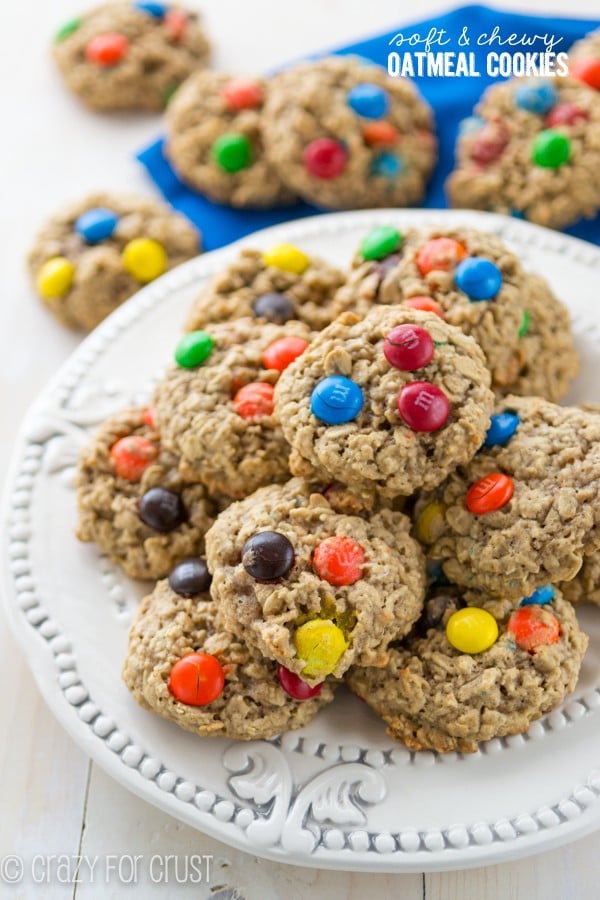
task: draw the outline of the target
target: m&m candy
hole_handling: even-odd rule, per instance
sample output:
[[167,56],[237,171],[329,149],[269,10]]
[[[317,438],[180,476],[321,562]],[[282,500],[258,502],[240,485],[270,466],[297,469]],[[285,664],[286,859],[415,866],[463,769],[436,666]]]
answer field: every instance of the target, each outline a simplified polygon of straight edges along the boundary
[[346,167],[347,159],[347,152],[343,144],[332,138],[323,137],[311,141],[305,148],[303,154],[304,165],[309,174],[317,178],[325,180],[331,180],[342,174]]
[[551,129],[547,129],[538,133],[534,139],[531,148],[531,157],[533,162],[540,167],[549,168],[558,168],[569,160],[571,153],[571,141],[567,136],[558,130]]
[[141,416],[141,421],[151,429],[156,429],[156,410],[154,406],[148,406]]
[[298,337],[291,336],[278,339],[268,346],[264,352],[261,359],[263,366],[268,369],[274,369],[278,371],[283,371],[299,356],[305,351],[308,346],[308,341]]
[[175,352],[175,360],[180,367],[185,368],[194,368],[199,366],[205,362],[210,356],[214,347],[214,340],[210,334],[201,330],[197,330],[188,333],[181,338],[176,347]]
[[254,535],[247,540],[242,549],[242,564],[247,573],[257,581],[265,583],[273,582],[285,577],[294,565],[295,555],[293,546],[287,537],[279,532],[271,531],[263,531]]
[[389,152],[381,152],[373,159],[370,170],[372,175],[378,175],[390,178],[395,178],[405,169],[405,165],[401,157],[396,154]]
[[248,79],[235,79],[228,82],[223,89],[221,94],[226,104],[230,109],[239,110],[257,108],[262,104],[263,96],[263,91],[262,87],[258,82]]
[[225,680],[223,669],[217,658],[209,654],[203,653],[190,653],[176,662],[171,670],[168,685],[170,693],[179,701],[187,705],[199,707],[208,705],[220,696],[224,688]]
[[129,41],[124,35],[117,33],[105,33],[92,38],[86,47],[85,51],[86,59],[90,62],[102,68],[109,68],[118,64],[127,56],[129,49]]
[[362,391],[358,384],[342,375],[333,375],[324,379],[317,384],[312,392],[310,405],[311,411],[317,418],[329,425],[346,423],[356,418],[363,406],[364,400]]
[[476,481],[469,489],[466,496],[466,505],[468,510],[476,515],[481,515],[499,510],[509,502],[514,492],[514,482],[510,477],[502,473],[492,473]]
[[524,110],[541,115],[548,112],[556,103],[557,99],[557,93],[555,88],[550,82],[544,81],[535,81],[531,80],[519,85],[516,90],[514,97],[516,106]]
[[460,262],[455,273],[455,282],[458,288],[466,294],[471,301],[491,300],[497,295],[502,285],[502,273],[496,264],[484,257],[469,257]]
[[274,385],[262,382],[251,382],[241,387],[235,394],[232,401],[235,412],[242,418],[246,419],[267,417],[272,415],[274,407]]
[[462,653],[473,654],[481,653],[490,648],[498,639],[498,625],[494,617],[486,610],[475,607],[466,607],[455,612],[450,616],[446,626],[446,636],[451,646]]
[[167,5],[157,0],[135,0],[134,6],[140,11],[145,13],[155,18],[160,19],[164,17],[167,10]]
[[40,269],[37,275],[36,282],[37,289],[40,295],[45,299],[55,299],[64,296],[70,289],[73,283],[75,272],[75,267],[72,262],[64,257],[57,256],[50,259],[45,262]]
[[562,125],[572,125],[579,121],[587,120],[590,117],[587,111],[575,103],[564,103],[556,106],[549,112],[546,118],[545,123],[548,128],[560,127]]
[[519,427],[520,421],[518,414],[510,411],[505,411],[498,414],[492,415],[490,421],[490,426],[486,435],[483,446],[489,448],[496,446],[505,446],[514,435]]
[[359,249],[360,254],[364,260],[369,261],[383,259],[396,251],[400,248],[402,241],[402,235],[398,230],[392,226],[383,225],[375,227],[364,237]]
[[481,166],[487,166],[499,158],[504,151],[510,139],[510,134],[503,122],[493,121],[484,124],[472,137],[469,144],[469,155],[474,162]]
[[330,620],[315,619],[307,622],[300,626],[295,633],[294,640],[297,655],[304,663],[302,674],[311,678],[325,677],[334,671],[341,657],[347,649],[348,644],[341,629]]
[[160,533],[169,533],[187,520],[187,511],[180,495],[173,491],[162,487],[152,487],[139,499],[139,517],[149,527]]
[[95,244],[111,237],[118,223],[119,218],[112,210],[100,207],[90,209],[80,215],[76,221],[74,227],[76,232],[89,244]]
[[75,18],[70,20],[60,27],[54,37],[54,43],[60,43],[65,40],[79,29],[82,23],[81,18]]
[[205,560],[199,557],[190,557],[178,563],[171,572],[168,579],[169,585],[174,592],[181,596],[189,598],[208,591],[212,580]]
[[517,332],[518,337],[521,338],[525,336],[528,332],[530,327],[531,321],[531,316],[528,310],[524,310],[522,316],[522,320]]
[[548,584],[537,588],[531,595],[529,595],[521,600],[520,605],[522,607],[533,605],[546,605],[552,602],[555,596],[555,590],[552,584]]
[[415,533],[418,540],[422,543],[429,545],[434,543],[440,536],[444,528],[446,508],[443,503],[436,501],[432,501],[423,508],[416,519],[415,528]]
[[416,264],[422,276],[434,271],[447,271],[455,266],[467,256],[466,248],[458,241],[449,237],[438,237],[427,241],[419,250],[416,257]]
[[312,688],[297,675],[280,664],[277,670],[277,676],[282,688],[291,698],[299,701],[303,701],[314,698],[320,694],[322,689],[322,683],[316,685]]
[[363,548],[353,539],[343,536],[332,536],[321,541],[317,546],[313,554],[313,565],[317,573],[322,579],[335,586],[352,585],[362,577],[365,563],[365,556]]
[[586,84],[593,89],[600,91],[600,59],[590,57],[577,60],[570,65],[569,72],[570,76]]
[[123,265],[128,274],[141,283],[145,284],[154,280],[166,271],[168,260],[166,251],[162,244],[152,238],[135,238],[127,243],[122,252]]
[[259,296],[252,304],[252,309],[255,316],[266,319],[267,321],[278,324],[282,324],[295,317],[295,307],[293,301],[286,294],[275,292],[271,292]]
[[405,385],[398,396],[397,405],[400,416],[406,425],[414,431],[419,432],[433,432],[444,426],[449,416],[450,406],[448,399],[441,389],[429,382],[423,381],[417,381]]
[[432,359],[434,355],[434,342],[428,331],[421,327],[408,324],[403,324],[392,329],[387,335],[383,344],[383,352],[387,361],[395,368],[405,371],[414,371],[427,365]]
[[414,296],[403,301],[402,305],[406,307],[432,313],[443,319],[444,317],[444,313],[442,308],[436,301],[429,297],[425,296]]
[[461,120],[459,124],[459,135],[462,137],[474,134],[486,124],[486,122],[482,117],[476,116],[470,116]]
[[373,119],[380,119],[385,117],[389,110],[390,102],[388,93],[382,88],[375,84],[369,83],[361,83],[350,89],[347,95],[347,102],[351,109],[358,115],[364,118]]
[[168,36],[173,42],[178,42],[184,39],[187,32],[189,21],[188,15],[181,10],[173,9],[169,9],[164,16],[164,26]]
[[222,135],[214,141],[211,147],[211,156],[215,163],[225,172],[232,174],[249,167],[252,161],[252,146],[250,140],[245,134],[231,132]]
[[558,642],[561,634],[560,624],[554,613],[537,604],[520,607],[510,615],[507,625],[507,631],[513,635],[516,644],[521,649],[531,652],[545,645],[550,645]]
[[367,122],[362,129],[362,133],[363,139],[367,145],[372,146],[380,145],[383,146],[393,146],[399,139],[399,134],[396,128],[388,122],[384,121]]
[[110,449],[109,457],[116,474],[120,477],[132,482],[138,482],[150,464],[158,455],[158,448],[150,441],[142,436],[130,435],[117,440]]
[[310,259],[303,251],[291,244],[285,243],[280,243],[263,252],[262,258],[265,265],[274,267],[284,271],[298,275],[302,275],[310,266]]

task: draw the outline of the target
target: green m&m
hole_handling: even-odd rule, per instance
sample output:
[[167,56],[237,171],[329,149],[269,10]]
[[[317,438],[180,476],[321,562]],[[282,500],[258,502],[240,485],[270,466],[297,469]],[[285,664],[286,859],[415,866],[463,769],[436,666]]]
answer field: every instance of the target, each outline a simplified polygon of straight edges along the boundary
[[214,346],[214,340],[211,335],[204,331],[198,330],[187,334],[178,342],[175,352],[175,360],[180,367],[187,368],[194,368],[201,365],[209,358]]
[[537,165],[546,168],[558,168],[569,160],[571,152],[571,142],[569,138],[560,131],[552,129],[546,129],[537,134],[533,141],[531,153],[533,162]]
[[252,160],[252,148],[251,143],[247,136],[240,133],[231,132],[222,135],[213,142],[211,149],[211,154],[213,159],[222,170],[229,173],[235,173],[248,167]]
[[59,43],[67,39],[72,34],[79,29],[82,21],[80,18],[75,18],[70,20],[58,29],[54,36],[54,42]]
[[360,253],[363,259],[368,261],[375,260],[380,260],[396,251],[400,246],[402,240],[402,236],[398,230],[392,226],[383,225],[373,228],[365,237],[360,246]]

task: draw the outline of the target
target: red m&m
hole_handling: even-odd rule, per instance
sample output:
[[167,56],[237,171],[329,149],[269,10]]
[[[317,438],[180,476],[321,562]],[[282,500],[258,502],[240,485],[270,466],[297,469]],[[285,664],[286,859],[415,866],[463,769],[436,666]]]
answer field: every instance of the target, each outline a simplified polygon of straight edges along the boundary
[[333,536],[327,538],[317,545],[313,555],[313,565],[317,573],[322,579],[335,586],[352,585],[362,577],[365,560],[363,548],[353,539],[343,536]]
[[131,482],[138,482],[146,469],[158,454],[158,448],[149,440],[141,436],[131,435],[119,439],[111,448],[109,455],[110,460],[117,475]]
[[238,415],[245,419],[270,416],[273,412],[274,404],[274,386],[268,383],[258,382],[252,382],[245,385],[238,390],[233,399],[233,405]]
[[338,177],[344,170],[346,166],[347,154],[345,147],[339,142],[333,139],[324,137],[313,140],[305,148],[303,155],[304,166],[311,175],[317,178],[328,180]]
[[239,110],[257,108],[262,104],[263,96],[263,91],[261,85],[255,81],[248,79],[234,79],[226,84],[222,91],[222,96],[227,106],[231,109]]
[[534,651],[541,646],[553,644],[559,641],[561,632],[560,625],[556,617],[550,610],[538,605],[519,607],[510,617],[506,628],[513,636],[518,647],[527,651]]
[[86,47],[85,54],[88,61],[102,67],[112,67],[122,61],[127,55],[129,48],[129,40],[123,35],[115,32],[102,34],[92,38]]
[[569,74],[576,79],[586,84],[593,89],[600,91],[600,59],[590,57],[577,60],[570,65]]
[[416,258],[416,264],[421,274],[425,275],[435,270],[448,271],[467,256],[467,249],[455,239],[448,237],[440,237],[429,240],[419,251]]
[[399,414],[407,426],[416,432],[431,432],[439,429],[446,423],[450,410],[450,405],[448,399],[441,389],[427,381],[417,381],[406,385],[400,392],[397,402]]
[[188,17],[183,11],[172,9],[165,12],[164,24],[168,37],[176,43],[184,39],[188,28]]
[[277,670],[278,679],[284,691],[293,699],[300,701],[304,701],[317,696],[321,693],[322,687],[322,683],[318,684],[312,688],[297,675],[280,665]]
[[575,103],[564,103],[556,106],[549,112],[546,118],[546,127],[551,128],[559,127],[562,125],[572,125],[579,121],[588,119],[589,115],[587,111]]
[[488,165],[500,157],[504,151],[509,141],[510,137],[509,131],[503,123],[499,122],[487,122],[484,126],[477,131],[471,140],[469,151],[470,156],[473,161],[480,165]]
[[434,343],[428,331],[421,327],[408,324],[404,324],[394,328],[387,334],[383,346],[383,352],[388,362],[397,369],[408,371],[414,371],[427,365],[434,356]]
[[171,670],[168,685],[171,694],[179,701],[190,706],[204,706],[210,704],[222,693],[225,681],[223,669],[219,661],[214,656],[204,653],[192,653],[177,661]]
[[156,410],[154,406],[149,406],[143,413],[141,418],[142,422],[150,428],[156,428]]
[[298,337],[290,336],[275,340],[264,352],[262,356],[262,363],[265,368],[283,371],[299,356],[305,351],[308,346],[308,341]]
[[481,515],[501,509],[510,501],[514,492],[514,482],[510,477],[502,473],[493,473],[476,481],[469,489],[466,496],[466,505],[469,511],[477,515]]

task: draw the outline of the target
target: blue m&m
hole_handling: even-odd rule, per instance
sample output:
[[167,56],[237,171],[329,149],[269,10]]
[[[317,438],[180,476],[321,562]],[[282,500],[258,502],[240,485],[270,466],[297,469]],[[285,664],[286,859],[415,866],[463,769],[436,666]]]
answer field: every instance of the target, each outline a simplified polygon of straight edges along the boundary
[[374,175],[381,175],[388,178],[395,178],[404,170],[405,166],[401,158],[392,153],[386,152],[381,152],[373,161],[371,167],[371,173]]
[[136,0],[134,5],[138,10],[154,17],[155,18],[160,19],[164,18],[168,8],[166,4],[158,1],[159,0]]
[[348,378],[338,375],[333,375],[324,379],[317,384],[312,392],[310,408],[312,413],[319,419],[327,424],[340,424],[348,422],[354,419],[362,408],[364,400],[362,391],[358,384]]
[[548,584],[537,588],[531,595],[522,599],[520,603],[520,607],[535,605],[547,605],[553,601],[555,594],[555,590],[552,584]]
[[119,221],[119,217],[110,209],[100,207],[90,209],[79,216],[75,223],[75,231],[89,244],[95,244],[111,237]]
[[520,419],[517,413],[506,411],[491,416],[490,425],[483,446],[487,448],[506,445],[516,432],[520,423]]
[[455,282],[458,288],[466,294],[471,301],[491,300],[496,296],[502,285],[502,275],[499,268],[490,260],[483,257],[467,257],[457,267],[455,273]]
[[515,104],[520,108],[532,113],[541,114],[547,113],[557,103],[557,95],[556,90],[553,85],[548,82],[537,83],[532,81],[521,85],[517,89],[515,93]]
[[382,88],[377,85],[370,83],[361,83],[350,90],[347,95],[347,103],[356,114],[364,118],[373,119],[379,119],[385,117],[389,109],[390,102],[387,92]]

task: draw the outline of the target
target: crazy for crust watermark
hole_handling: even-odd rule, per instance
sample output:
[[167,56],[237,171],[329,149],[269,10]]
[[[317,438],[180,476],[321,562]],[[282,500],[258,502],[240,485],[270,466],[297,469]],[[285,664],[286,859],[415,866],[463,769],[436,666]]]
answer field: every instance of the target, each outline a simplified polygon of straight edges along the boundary
[[149,855],[139,854],[76,855],[62,854],[38,854],[28,859],[13,853],[0,858],[0,885],[17,885],[21,884],[50,885],[102,884],[139,885],[144,883],[177,885],[186,884],[209,884],[211,875],[212,855],[193,854],[180,855],[171,853]]
[[[477,32],[464,25],[459,35],[452,35],[444,28],[432,27],[425,33],[414,32],[409,35],[399,31],[390,39],[388,46],[398,48],[388,52],[388,75],[395,77],[413,77],[417,76],[438,77],[469,76],[509,77],[568,76],[568,54],[559,48],[563,38],[550,33],[540,34],[503,33],[499,25],[489,31]],[[458,46],[460,50],[447,50],[448,46]]]

